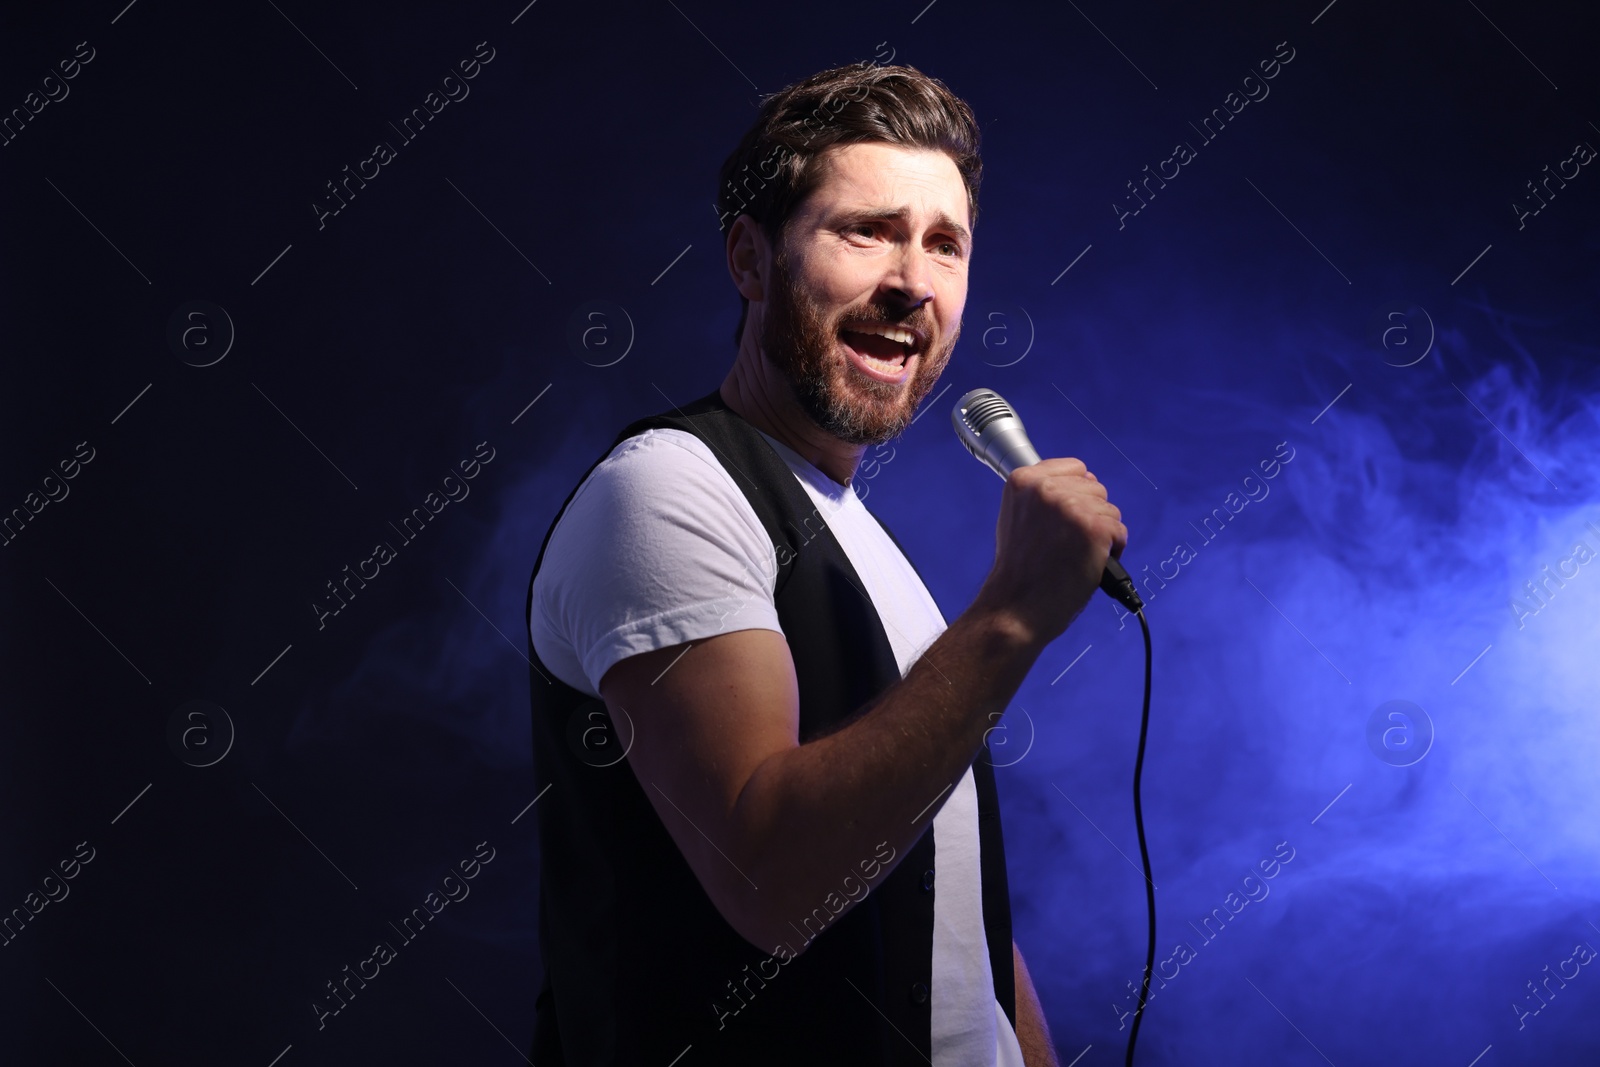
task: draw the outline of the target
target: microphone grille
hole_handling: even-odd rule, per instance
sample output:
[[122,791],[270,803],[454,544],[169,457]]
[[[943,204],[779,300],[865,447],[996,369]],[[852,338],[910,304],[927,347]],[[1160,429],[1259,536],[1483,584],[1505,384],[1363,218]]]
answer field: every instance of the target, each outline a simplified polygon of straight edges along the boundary
[[980,435],[987,426],[998,419],[1017,417],[1014,411],[1006,401],[993,391],[986,389],[977,389],[963,397],[958,406],[962,418],[974,435]]

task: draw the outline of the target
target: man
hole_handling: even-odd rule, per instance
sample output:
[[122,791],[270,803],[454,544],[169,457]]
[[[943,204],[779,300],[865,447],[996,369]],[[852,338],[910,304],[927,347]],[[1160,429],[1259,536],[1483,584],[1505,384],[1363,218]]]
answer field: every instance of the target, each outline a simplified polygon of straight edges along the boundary
[[947,365],[961,329],[980,170],[972,112],[940,83],[911,68],[861,64],[820,73],[773,96],[723,169],[727,267],[745,303],[733,366],[716,392],[628,426],[567,499],[542,547],[529,594],[536,775],[550,790],[540,801],[542,984],[531,1060],[546,1064],[903,1064],[1053,1067],[1058,1062],[1010,924],[997,796],[984,739],[1044,647],[1081,611],[1127,532],[1101,484],[1075,459],[1049,459],[1011,475],[1003,493],[994,566],[971,606],[947,626],[913,567],[849,485],[866,446],[898,436]]

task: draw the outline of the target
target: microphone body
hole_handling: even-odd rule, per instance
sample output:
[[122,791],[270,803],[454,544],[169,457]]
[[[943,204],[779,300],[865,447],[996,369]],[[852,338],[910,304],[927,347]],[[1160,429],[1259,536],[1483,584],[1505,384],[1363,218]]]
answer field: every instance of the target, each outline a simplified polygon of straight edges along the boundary
[[[1021,420],[1007,402],[991,389],[979,388],[962,395],[952,410],[951,417],[957,436],[973,455],[1005,480],[1016,468],[1038,463],[1041,459],[1028,438]],[[1111,556],[1107,561],[1099,587],[1132,612],[1141,611],[1143,604],[1132,580],[1116,558]]]

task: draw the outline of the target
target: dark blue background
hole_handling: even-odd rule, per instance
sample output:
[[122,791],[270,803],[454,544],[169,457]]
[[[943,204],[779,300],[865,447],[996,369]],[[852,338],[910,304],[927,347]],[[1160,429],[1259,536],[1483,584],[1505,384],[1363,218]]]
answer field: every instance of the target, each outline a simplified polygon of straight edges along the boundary
[[[535,825],[530,755],[522,608],[539,539],[574,480],[627,420],[710,391],[726,372],[737,313],[713,206],[718,168],[766,94],[828,65],[889,57],[944,79],[980,117],[987,165],[963,338],[940,389],[863,490],[909,548],[948,618],[964,609],[991,562],[999,483],[952,440],[950,402],[982,384],[1012,400],[1044,453],[1084,457],[1124,511],[1136,575],[1189,540],[1197,557],[1149,601],[1157,654],[1144,802],[1161,909],[1160,959],[1186,939],[1197,955],[1152,1001],[1139,1046],[1145,1064],[1539,1064],[1592,1062],[1600,1048],[1600,978],[1587,966],[1535,1016],[1526,984],[1600,937],[1596,565],[1582,567],[1533,614],[1523,586],[1600,536],[1596,279],[1600,178],[1589,165],[1520,229],[1513,203],[1582,141],[1600,146],[1592,19],[1579,4],[1532,3],[1074,5],[645,3],[368,6],[339,12],[283,0],[235,7],[114,0],[0,14],[0,107],[10,110],[85,39],[96,56],[0,155],[3,255],[0,512],[17,507],[84,440],[96,457],[0,553],[4,594],[0,910],[11,910],[84,840],[96,857],[0,954],[7,1063],[520,1062],[537,982]],[[1130,798],[1143,649],[1100,597],[1042,658],[995,735],[1016,923],[1064,1063],[1120,1063],[1119,1009],[1144,960],[1144,916]],[[497,851],[470,889],[319,1032],[311,1003],[483,841]],[[496,457],[396,560],[320,631],[311,603],[484,440]],[[195,299],[225,307],[237,337],[220,363],[191,367],[166,340],[173,313]],[[237,732],[225,759],[190,767],[181,748],[168,744],[168,720],[195,698],[222,706]],[[495,57],[411,144],[389,129],[483,40]],[[1295,458],[1210,544],[1191,529],[1283,441]],[[1190,930],[1283,841],[1295,857],[1210,944]],[[1285,40],[1293,59],[1210,145],[1191,129]],[[320,231],[312,204],[384,139],[399,156]],[[1114,204],[1183,139],[1199,156],[1120,229]],[[1390,742],[1423,758],[1397,768],[1368,743],[1368,720],[1391,699],[1425,710]],[[596,299],[614,307],[590,351],[568,343],[573,317]]]

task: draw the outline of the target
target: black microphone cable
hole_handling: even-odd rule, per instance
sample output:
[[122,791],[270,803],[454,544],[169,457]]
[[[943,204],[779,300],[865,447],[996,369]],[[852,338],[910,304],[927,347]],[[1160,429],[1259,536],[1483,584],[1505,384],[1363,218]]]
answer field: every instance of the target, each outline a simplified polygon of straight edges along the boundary
[[1134,1050],[1148,995],[1153,969],[1156,941],[1156,910],[1153,878],[1142,814],[1141,783],[1148,731],[1152,673],[1152,647],[1149,627],[1142,608],[1134,612],[1141,626],[1145,655],[1144,695],[1133,782],[1133,798],[1136,827],[1141,855],[1148,911],[1148,945],[1139,998],[1130,1031],[1125,1061],[1126,1067],[1132,1067],[1134,1060]]
[[[1108,558],[1098,587],[1139,618],[1145,649],[1145,685],[1133,784],[1135,821],[1142,861],[1148,913],[1148,945],[1138,1001],[1127,1048],[1125,1067],[1132,1067],[1135,1045],[1153,974],[1156,934],[1156,914],[1153,877],[1143,821],[1141,791],[1142,775],[1148,732],[1153,659],[1150,631],[1136,586],[1116,557]],[[991,389],[979,388],[964,394],[952,408],[951,417],[956,436],[973,456],[1005,480],[1017,467],[1040,463],[1041,458],[1030,442],[1021,421],[1009,404]]]

